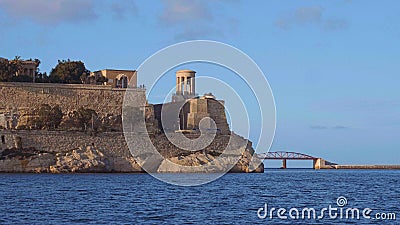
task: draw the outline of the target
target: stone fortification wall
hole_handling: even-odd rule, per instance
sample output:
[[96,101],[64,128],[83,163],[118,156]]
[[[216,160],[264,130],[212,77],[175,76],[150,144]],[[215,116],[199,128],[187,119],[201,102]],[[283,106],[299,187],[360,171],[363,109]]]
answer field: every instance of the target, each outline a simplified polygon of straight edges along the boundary
[[117,157],[127,157],[131,156],[129,150],[122,132],[108,132],[100,133],[95,136],[88,135],[82,132],[64,131],[43,131],[39,130],[23,131],[18,131],[0,130],[0,151],[17,147],[19,141],[22,148],[29,148],[33,147],[38,150],[49,152],[61,152],[68,151],[79,148],[85,148],[88,146],[92,146],[108,155],[111,155]]
[[[118,88],[113,88],[109,86],[102,86],[75,84],[66,84],[20,83],[0,83],[0,112],[17,112],[21,110],[31,109],[40,107],[43,104],[48,104],[52,106],[59,105],[64,113],[76,110],[81,107],[92,109],[96,111],[100,116],[104,116],[108,114],[121,115],[124,95],[126,89]],[[141,95],[142,102],[145,103],[145,89],[135,89],[138,95]]]
[[[104,119],[110,116],[121,116],[123,101],[126,89],[120,88],[113,88],[109,86],[84,85],[80,84],[54,84],[32,83],[0,83],[0,118],[7,119],[10,126],[7,126],[5,121],[1,122],[0,126],[6,127],[18,128],[17,125],[26,125],[28,119],[31,114],[31,110],[38,109],[41,105],[46,104],[52,106],[59,105],[64,115],[64,121],[68,121],[67,117],[68,113],[82,108],[95,110],[99,117]],[[184,113],[188,115],[196,114],[193,121],[181,121],[188,126],[181,125],[182,129],[197,127],[199,122],[205,115],[211,117],[216,123],[219,130],[223,133],[229,133],[229,128],[226,119],[223,102],[211,99],[192,99],[189,103],[184,105]],[[146,110],[146,120],[149,124],[149,132],[154,132],[158,130],[162,130],[161,121],[161,112],[162,104],[157,105],[147,105]],[[139,108],[146,105],[145,89],[132,89],[136,104]],[[114,128],[113,130],[122,131],[120,125],[112,124],[105,124]],[[179,124],[176,125],[173,129],[179,129]],[[174,105],[174,103],[167,103],[166,106]],[[171,123],[177,123],[174,119]],[[29,115],[25,119],[24,115]],[[14,116],[17,116],[14,122]]]
[[230,131],[229,125],[228,125],[225,112],[224,102],[212,99],[207,99],[207,105],[208,105],[207,109],[210,116],[215,122],[217,126],[218,129],[223,133],[229,133]]

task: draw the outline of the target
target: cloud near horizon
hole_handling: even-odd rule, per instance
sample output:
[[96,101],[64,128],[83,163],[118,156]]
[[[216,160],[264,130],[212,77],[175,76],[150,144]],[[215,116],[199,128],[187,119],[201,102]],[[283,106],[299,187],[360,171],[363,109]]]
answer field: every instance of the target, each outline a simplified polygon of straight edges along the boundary
[[[162,27],[177,29],[178,31],[175,37],[176,41],[205,38],[213,36],[223,37],[226,32],[235,32],[237,25],[237,21],[233,18],[221,15],[218,16],[218,20],[215,20],[215,8],[218,8],[221,2],[211,1],[206,1],[194,0],[190,1],[182,0],[167,0],[163,2],[164,8],[158,18],[158,22]],[[221,29],[222,26],[226,29]],[[221,25],[222,22],[224,26]]]
[[347,21],[343,20],[344,19],[325,18],[324,11],[321,7],[317,6],[309,6],[307,7],[300,7],[286,15],[276,20],[275,23],[276,26],[282,29],[290,29],[296,26],[308,26],[313,25],[322,29],[327,30],[333,31],[343,29],[347,26]]
[[17,1],[13,0],[0,0],[0,10],[5,12],[8,16],[10,18],[14,20],[31,20],[35,22],[40,24],[45,25],[57,24],[63,22],[78,22],[90,20],[97,18],[97,15],[94,10],[95,5],[93,0],[34,0],[36,1],[28,0],[21,0]]
[[210,9],[207,4],[207,3],[196,0],[189,1],[183,0],[168,0],[164,2],[165,4],[165,8],[162,13],[159,19],[160,23],[169,25],[173,25],[183,23],[191,23],[203,20],[204,21],[213,21],[213,16]]
[[110,8],[114,18],[117,19],[124,19],[129,15],[135,15],[135,17],[138,13],[138,9],[134,1],[132,0],[126,0],[122,1],[113,1],[109,8]]
[[313,125],[309,127],[310,129],[315,130],[329,130],[327,129],[336,130],[341,130],[348,129],[351,127],[341,125],[331,126],[333,127],[328,126],[318,125]]

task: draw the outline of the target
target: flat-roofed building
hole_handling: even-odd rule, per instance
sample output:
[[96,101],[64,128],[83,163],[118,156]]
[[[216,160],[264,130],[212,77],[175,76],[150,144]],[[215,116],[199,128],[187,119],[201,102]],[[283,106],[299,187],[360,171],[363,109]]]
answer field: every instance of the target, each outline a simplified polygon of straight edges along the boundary
[[110,85],[116,88],[127,88],[129,83],[131,88],[132,87],[137,87],[137,71],[135,70],[126,70],[106,69],[105,69],[97,71],[91,72],[90,76],[94,76],[96,80],[100,77],[102,76],[107,78],[108,80],[103,84],[106,85]]
[[16,76],[28,76],[33,78],[31,79],[34,79],[36,75],[37,70],[40,63],[39,61],[29,60],[21,60],[20,68],[17,73]]

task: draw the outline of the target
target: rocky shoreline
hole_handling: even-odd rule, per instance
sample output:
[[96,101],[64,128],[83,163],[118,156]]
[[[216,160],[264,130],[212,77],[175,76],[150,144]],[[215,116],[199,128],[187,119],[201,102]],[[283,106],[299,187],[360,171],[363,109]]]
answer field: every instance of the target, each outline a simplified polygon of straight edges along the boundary
[[[102,150],[93,146],[82,146],[70,150],[58,149],[52,151],[38,150],[34,147],[24,148],[12,148],[1,151],[0,156],[0,172],[7,173],[146,173],[141,167],[145,162],[147,158],[140,158],[141,162],[137,162],[127,149],[122,150],[123,154],[115,154],[111,151]],[[223,161],[217,160],[221,153],[221,149],[208,149],[187,154],[183,154],[179,150],[168,147],[161,150],[168,153],[163,161],[158,162],[154,172],[161,173],[203,173],[223,172],[225,168]],[[241,153],[240,159],[230,171],[237,173],[263,172],[264,168],[263,164],[253,169],[251,165],[252,155],[255,152],[249,144]],[[165,145],[165,135],[157,138],[158,144],[161,146]],[[209,166],[206,170],[202,169],[192,169],[204,165]],[[222,139],[227,137],[220,137],[216,140]]]

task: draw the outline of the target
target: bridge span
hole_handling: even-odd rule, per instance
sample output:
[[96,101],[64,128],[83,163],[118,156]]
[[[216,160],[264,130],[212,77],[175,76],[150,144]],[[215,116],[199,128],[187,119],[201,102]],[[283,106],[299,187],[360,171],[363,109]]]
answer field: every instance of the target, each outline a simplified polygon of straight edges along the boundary
[[340,165],[324,160],[326,159],[311,156],[306,154],[294,152],[278,151],[274,152],[270,152],[266,153],[256,154],[256,157],[262,160],[282,160],[282,168],[285,169],[287,168],[287,160],[313,160],[313,169],[319,170],[320,169],[362,169],[385,170],[400,170],[400,165]]
[[329,162],[321,158],[315,157],[306,154],[295,152],[277,151],[275,152],[269,152],[265,153],[257,154],[257,158],[258,158],[262,160],[282,160],[282,167],[280,168],[286,169],[287,167],[287,160],[312,160],[313,162],[313,169],[335,169],[335,165],[337,165],[337,164]]

